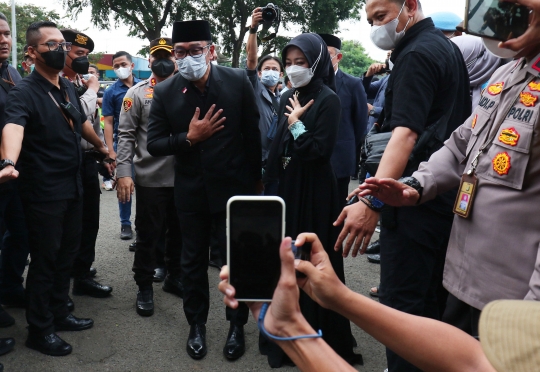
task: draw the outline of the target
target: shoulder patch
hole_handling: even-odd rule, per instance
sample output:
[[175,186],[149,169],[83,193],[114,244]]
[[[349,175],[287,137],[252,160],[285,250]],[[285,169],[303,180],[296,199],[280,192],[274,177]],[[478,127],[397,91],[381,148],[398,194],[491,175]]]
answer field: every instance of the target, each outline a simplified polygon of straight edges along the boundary
[[133,104],[133,99],[131,98],[124,98],[123,101],[123,108],[125,112],[127,112],[132,108]]

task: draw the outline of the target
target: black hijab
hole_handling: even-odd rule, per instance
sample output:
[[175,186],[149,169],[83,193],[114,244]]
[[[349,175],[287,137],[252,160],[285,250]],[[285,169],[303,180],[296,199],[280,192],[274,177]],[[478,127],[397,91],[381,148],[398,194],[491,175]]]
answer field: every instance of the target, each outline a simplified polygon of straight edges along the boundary
[[318,34],[312,33],[305,33],[295,37],[286,45],[282,51],[282,61],[285,66],[287,50],[292,46],[298,47],[304,54],[308,62],[310,67],[312,67],[320,55],[320,59],[315,69],[313,77],[309,84],[303,87],[295,89],[302,93],[300,94],[312,92],[319,90],[322,84],[326,85],[334,91],[336,90],[335,85],[335,73],[332,65],[330,56],[325,42]]

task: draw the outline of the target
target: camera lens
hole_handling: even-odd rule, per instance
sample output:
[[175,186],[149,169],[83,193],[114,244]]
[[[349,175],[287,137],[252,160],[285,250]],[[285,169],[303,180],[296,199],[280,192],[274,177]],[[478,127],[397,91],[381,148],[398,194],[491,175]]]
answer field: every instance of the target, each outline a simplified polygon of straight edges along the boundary
[[275,19],[277,15],[275,10],[270,8],[265,8],[262,13],[263,20],[267,22],[273,22]]

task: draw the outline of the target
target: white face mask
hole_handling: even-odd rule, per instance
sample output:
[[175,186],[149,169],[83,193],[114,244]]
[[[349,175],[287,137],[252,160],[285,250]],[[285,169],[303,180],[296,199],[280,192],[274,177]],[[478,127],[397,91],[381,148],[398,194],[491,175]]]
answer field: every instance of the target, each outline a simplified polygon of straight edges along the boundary
[[131,74],[131,68],[127,67],[121,67],[119,68],[114,70],[116,75],[120,80],[124,80],[128,78]]
[[286,68],[286,73],[289,78],[291,83],[294,88],[299,88],[308,85],[312,78],[322,54],[322,44],[321,47],[321,51],[318,57],[311,68],[302,67],[302,66],[293,65]]
[[[335,69],[335,66],[338,65],[339,62],[337,62],[331,66]],[[336,54],[335,56],[331,58],[331,61],[339,55]]]
[[399,18],[404,8],[405,0],[397,17],[388,23],[384,25],[380,26],[372,26],[370,36],[373,43],[379,48],[383,50],[389,50],[394,49],[404,36],[405,35],[405,31],[410,21],[410,17],[408,20],[403,30],[399,33],[396,31],[399,23]]
[[214,60],[215,61],[210,62],[214,65],[218,65],[218,62]]
[[206,60],[206,54],[196,58],[191,56],[188,56],[183,59],[178,59],[176,62],[178,66],[179,73],[186,79],[190,81],[196,81],[202,78],[205,74],[207,70],[209,65]]
[[482,38],[484,44],[486,48],[489,52],[497,57],[506,59],[509,58],[513,58],[521,51],[515,51],[505,48],[499,48],[498,45],[501,42],[496,40],[490,39]]
[[392,69],[393,71],[394,64],[389,58],[388,63],[390,72]]

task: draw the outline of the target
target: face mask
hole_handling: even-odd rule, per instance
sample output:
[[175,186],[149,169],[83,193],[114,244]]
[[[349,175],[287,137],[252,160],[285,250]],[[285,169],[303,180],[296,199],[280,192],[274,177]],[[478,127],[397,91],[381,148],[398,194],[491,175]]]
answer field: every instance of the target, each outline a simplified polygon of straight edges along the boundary
[[214,65],[218,65],[218,62],[214,60],[215,61],[210,62]]
[[312,68],[308,68],[296,65],[290,66],[286,69],[287,76],[289,77],[291,83],[294,88],[299,88],[308,85],[312,78],[322,54],[322,44],[321,46],[321,51]]
[[131,74],[131,68],[127,67],[121,67],[119,68],[114,70],[115,73],[118,78],[118,79],[123,80],[127,79]]
[[71,69],[75,72],[79,74],[87,74],[88,72],[89,66],[90,64],[88,60],[88,57],[84,56],[83,56],[72,59]]
[[501,42],[496,40],[483,38],[483,42],[486,48],[489,52],[497,57],[506,59],[509,58],[513,58],[521,51],[515,51],[505,48],[499,48],[498,45]]
[[384,25],[380,26],[372,26],[370,36],[373,43],[379,48],[383,50],[389,50],[394,49],[399,42],[405,35],[405,31],[410,21],[410,17],[402,31],[398,33],[396,30],[399,23],[399,17],[403,10],[405,3],[404,2],[400,11],[398,15],[395,19]]
[[278,71],[268,70],[264,70],[266,71],[262,71],[261,80],[262,84],[266,86],[267,87],[273,87],[278,84],[279,78],[279,73]]
[[[337,62],[331,66],[334,68],[335,68],[335,66],[340,62]],[[338,56],[336,54],[335,56],[331,58],[331,61]]]
[[180,74],[186,79],[190,81],[196,81],[202,78],[205,74],[208,68],[208,64],[206,61],[206,55],[202,55],[201,57],[195,58],[191,56],[188,56],[183,59],[176,60]]
[[391,60],[388,60],[388,64],[390,72],[392,69],[393,71],[394,64]]
[[63,69],[65,64],[66,56],[67,52],[61,51],[62,50],[57,50],[55,51],[50,51],[42,53],[37,52],[42,56],[42,57],[46,66],[59,71]]
[[154,60],[151,67],[152,72],[158,77],[163,78],[165,78],[169,76],[174,72],[175,68],[175,63],[169,59],[168,58],[166,59],[162,59]]
[[34,63],[33,65],[30,66],[30,73],[32,73],[34,71],[35,67]]

